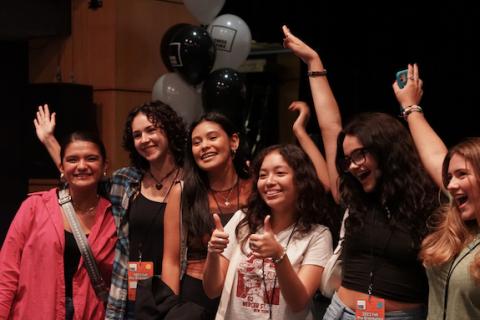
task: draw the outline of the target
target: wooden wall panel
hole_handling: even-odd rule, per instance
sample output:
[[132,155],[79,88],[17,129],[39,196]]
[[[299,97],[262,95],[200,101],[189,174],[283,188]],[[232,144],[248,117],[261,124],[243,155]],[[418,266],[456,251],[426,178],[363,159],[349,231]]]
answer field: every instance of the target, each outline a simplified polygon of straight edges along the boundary
[[100,131],[107,148],[111,171],[128,164],[128,156],[121,147],[123,129],[126,116],[133,107],[151,99],[151,90],[155,81],[167,71],[160,57],[159,46],[164,33],[174,24],[182,22],[197,24],[181,2],[176,3],[151,0],[131,0],[103,1],[103,7],[95,10],[88,9],[88,0],[72,0],[72,33],[70,37],[62,38],[39,39],[30,41],[29,61],[30,65],[29,75],[31,83],[55,82],[58,69],[62,81],[88,84],[94,86],[94,101],[98,107]]

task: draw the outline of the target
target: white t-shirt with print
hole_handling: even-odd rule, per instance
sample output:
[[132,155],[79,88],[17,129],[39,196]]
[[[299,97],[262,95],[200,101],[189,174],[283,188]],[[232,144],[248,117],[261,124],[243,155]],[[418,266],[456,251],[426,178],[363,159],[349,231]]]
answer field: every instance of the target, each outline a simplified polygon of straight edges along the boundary
[[[235,229],[245,215],[242,211],[238,211],[224,228],[229,235],[229,243],[222,255],[229,260],[229,266],[216,319],[269,319],[270,306],[272,310],[272,319],[313,319],[309,306],[299,312],[294,313],[288,306],[280,290],[274,264],[270,258],[264,260],[253,256],[247,242],[245,250],[246,255],[241,253],[238,241],[235,235]],[[332,241],[331,234],[328,228],[317,224],[307,235],[294,234],[287,247],[287,255],[295,271],[299,270],[302,265],[315,265],[323,267],[332,254]],[[292,232],[294,225],[276,234],[277,240],[285,247]],[[260,228],[259,233],[264,231]]]

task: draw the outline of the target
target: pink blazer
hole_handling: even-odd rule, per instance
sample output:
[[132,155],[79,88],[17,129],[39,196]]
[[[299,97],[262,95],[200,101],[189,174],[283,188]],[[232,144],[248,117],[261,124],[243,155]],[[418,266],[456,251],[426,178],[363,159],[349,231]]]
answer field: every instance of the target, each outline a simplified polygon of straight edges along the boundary
[[[63,220],[55,189],[44,192],[32,193],[22,204],[11,224],[0,254],[0,319],[65,319],[65,287],[63,255],[65,244]],[[88,237],[88,241],[103,277],[109,286],[111,277],[116,239],[116,231],[109,201],[101,198],[99,203],[97,219]],[[75,319],[104,319],[105,313],[104,305],[97,297],[91,283],[82,258],[73,279],[73,300],[75,312]]]

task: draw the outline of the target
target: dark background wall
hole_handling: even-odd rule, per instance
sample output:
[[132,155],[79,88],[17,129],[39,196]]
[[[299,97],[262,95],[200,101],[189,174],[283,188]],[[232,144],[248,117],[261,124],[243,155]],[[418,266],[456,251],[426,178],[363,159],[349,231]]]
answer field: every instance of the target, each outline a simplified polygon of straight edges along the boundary
[[[363,111],[380,111],[398,114],[398,107],[391,87],[397,71],[405,68],[408,63],[418,63],[424,83],[424,97],[422,103],[427,117],[449,146],[463,137],[480,135],[475,115],[480,95],[479,64],[480,52],[476,44],[480,38],[480,13],[461,1],[440,3],[421,1],[371,2],[315,1],[316,10],[312,9],[312,1],[303,0],[291,1],[253,0],[227,1],[221,13],[231,13],[242,17],[249,26],[256,41],[281,43],[282,39],[281,26],[286,23],[292,31],[319,52],[329,73],[328,77],[346,120],[356,113]],[[310,97],[307,76],[301,79],[300,98],[309,101]],[[310,121],[310,131],[317,130],[315,118]]]
[[30,160],[39,154],[32,151],[32,146],[24,143],[27,136],[33,133],[33,124],[31,114],[26,119],[24,115],[26,110],[25,106],[29,95],[29,50],[28,39],[43,37],[65,36],[70,33],[70,0],[25,0],[21,1],[3,1],[0,5],[0,96],[2,97],[0,133],[0,162],[1,166],[0,175],[0,243],[2,243],[10,222],[27,192],[29,173],[32,169]]

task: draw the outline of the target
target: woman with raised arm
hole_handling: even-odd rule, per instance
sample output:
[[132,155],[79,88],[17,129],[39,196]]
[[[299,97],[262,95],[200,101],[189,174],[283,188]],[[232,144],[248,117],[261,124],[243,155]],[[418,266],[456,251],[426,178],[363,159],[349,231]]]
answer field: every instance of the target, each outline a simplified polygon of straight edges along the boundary
[[284,26],[284,46],[290,49],[308,65],[311,90],[324,144],[332,191],[341,205],[348,208],[349,215],[345,223],[345,237],[342,251],[343,259],[342,280],[323,319],[353,319],[357,316],[373,315],[393,319],[424,319],[426,315],[425,302],[427,298],[428,286],[424,269],[417,257],[421,242],[426,233],[426,221],[437,205],[436,200],[436,188],[422,167],[409,133],[398,120],[389,115],[380,113],[365,113],[358,115],[342,129],[339,109],[327,80],[327,73],[317,52],[296,37]]
[[[161,275],[163,254],[164,213],[166,204],[170,199],[171,192],[184,175],[182,169],[186,135],[184,123],[171,107],[159,101],[142,104],[134,109],[128,115],[123,134],[123,146],[130,156],[131,166],[119,169],[112,175],[110,194],[118,237],[112,281],[106,315],[106,319],[134,319],[136,276],[133,272],[128,273],[128,265],[134,266],[138,269],[145,268],[152,271],[150,275]],[[38,137],[46,146],[54,159],[58,145],[53,136],[53,130],[55,126],[55,115],[48,112],[48,107],[39,108],[35,122]]]
[[428,319],[480,319],[480,137],[468,138],[448,150],[440,138],[428,123],[419,104],[422,94],[423,83],[419,76],[418,65],[408,65],[408,80],[406,86],[401,90],[395,82],[393,88],[396,96],[403,110],[403,116],[407,122],[423,163],[434,181],[450,194],[450,203],[442,208],[432,219],[431,233],[423,240],[420,256],[427,270],[429,286]]
[[[164,254],[162,279],[175,293],[180,295],[184,301],[193,302],[203,307],[210,318],[215,315],[218,305],[218,299],[210,299],[205,293],[202,286],[202,281],[205,261],[207,254],[207,246],[214,224],[212,214],[218,214],[223,224],[227,223],[236,211],[246,206],[251,190],[251,180],[249,176],[246,153],[238,132],[231,121],[223,115],[218,113],[207,113],[191,125],[188,137],[184,187],[176,186],[172,193],[172,201],[168,203],[165,215],[165,228],[170,231],[164,235]],[[186,249],[186,256],[181,257],[182,241]],[[186,270],[180,270],[182,264],[186,262]],[[180,230],[184,230],[184,238],[180,235]],[[182,272],[185,272],[180,283]]]
[[[101,186],[107,165],[105,149],[102,142],[95,135],[84,132],[74,132],[66,138],[62,146],[58,145],[62,182],[61,186],[48,191],[29,194],[28,198],[23,202],[10,227],[0,253],[0,319],[105,319],[105,298],[111,278],[116,239],[115,226],[110,204]],[[76,239],[79,233],[84,233],[98,269],[105,283],[104,291],[105,296],[97,295],[78,245]],[[78,229],[71,225],[67,217],[68,212],[59,203],[59,199],[64,197],[58,193],[66,191],[70,198],[70,203],[79,225]]]
[[247,208],[243,211],[238,211],[224,229],[217,216],[214,231],[210,240],[203,284],[206,292],[211,297],[221,296],[221,302],[216,319],[313,319],[309,304],[320,283],[324,265],[332,253],[332,243],[330,231],[327,227],[330,212],[325,192],[317,177],[312,163],[308,157],[299,147],[292,145],[277,145],[266,148],[259,154],[253,165],[253,172],[256,183]]

